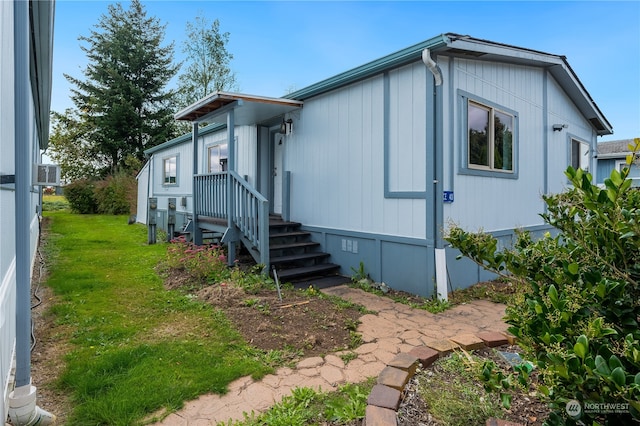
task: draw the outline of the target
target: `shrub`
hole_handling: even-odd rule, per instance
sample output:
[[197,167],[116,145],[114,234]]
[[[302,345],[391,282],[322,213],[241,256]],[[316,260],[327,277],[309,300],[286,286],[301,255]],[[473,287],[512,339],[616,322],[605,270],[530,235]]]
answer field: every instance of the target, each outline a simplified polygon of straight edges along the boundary
[[[538,390],[548,397],[554,410],[547,422],[553,424],[576,424],[576,420],[586,423],[625,424],[640,418],[640,333],[638,326],[640,315],[640,191],[632,188],[627,168],[620,172],[614,169],[602,188],[592,184],[589,173],[568,168],[566,174],[574,187],[563,194],[543,197],[548,209],[541,217],[560,231],[555,237],[549,233],[535,242],[527,232],[521,232],[512,248],[497,251],[497,240],[487,234],[467,232],[454,225],[445,238],[462,253],[483,266],[508,278],[526,284],[528,291],[508,304],[506,321],[510,326],[509,331],[519,338],[520,345],[539,370],[542,384]],[[580,410],[572,411],[566,407],[577,406],[572,401],[580,403]],[[640,147],[640,139],[636,139],[635,151]]]
[[222,247],[214,244],[199,246],[189,242],[182,236],[172,240],[167,250],[167,257],[165,263],[166,269],[174,269],[183,270],[194,282],[202,285],[222,282],[231,278],[231,271],[227,265],[227,258]]
[[95,196],[95,184],[92,180],[86,179],[81,179],[68,184],[64,188],[64,194],[73,212],[83,214],[92,214],[97,212],[97,202]]
[[95,196],[97,203],[97,212],[103,214],[128,214],[132,212],[134,207],[132,204],[131,193],[135,199],[136,183],[135,178],[124,172],[120,172],[106,177],[106,179],[97,183],[95,189]]

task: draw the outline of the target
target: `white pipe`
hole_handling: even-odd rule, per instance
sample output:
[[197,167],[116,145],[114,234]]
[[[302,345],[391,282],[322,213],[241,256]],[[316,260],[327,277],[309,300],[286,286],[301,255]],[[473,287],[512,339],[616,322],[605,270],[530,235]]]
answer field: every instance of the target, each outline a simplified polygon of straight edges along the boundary
[[447,275],[446,254],[445,249],[437,248],[435,250],[436,278],[436,285],[437,299],[441,301],[448,301],[447,282]]
[[9,394],[9,417],[14,426],[45,426],[55,424],[56,420],[56,416],[44,410],[36,405],[36,387],[28,385],[17,387]]
[[430,70],[434,77],[436,86],[440,86],[442,83],[442,75],[440,70],[435,61],[431,58],[429,49],[425,48],[422,53],[422,60],[426,67]]

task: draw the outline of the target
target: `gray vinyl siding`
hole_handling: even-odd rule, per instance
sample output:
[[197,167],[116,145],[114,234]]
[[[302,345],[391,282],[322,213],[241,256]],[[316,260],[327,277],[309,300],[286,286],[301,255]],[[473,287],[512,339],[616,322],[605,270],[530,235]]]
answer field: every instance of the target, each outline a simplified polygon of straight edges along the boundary
[[[15,246],[15,191],[11,189],[12,185],[0,187],[0,222],[7,231],[3,233],[2,250],[0,250],[0,389],[2,396],[0,403],[0,417],[3,421],[7,418],[8,398],[10,390],[11,368],[16,338],[15,325],[16,303]],[[0,153],[0,173],[8,175],[15,173],[14,154],[15,127],[14,114],[14,97],[13,10],[13,2],[0,2],[0,52],[3,59],[0,63]]]
[[[618,158],[614,158],[598,159],[597,164],[597,183],[603,183],[605,179],[609,178],[611,171],[615,169],[618,162],[626,160],[626,156],[622,155]],[[632,164],[630,167],[630,172],[627,178],[634,178],[637,180],[640,176],[640,165],[636,164]]]
[[548,116],[548,124],[550,128],[554,124],[567,124],[567,128],[561,131],[549,130],[549,155],[548,159],[549,177],[549,193],[559,193],[566,189],[568,182],[564,172],[571,163],[570,150],[572,137],[589,145],[589,172],[595,172],[595,160],[593,155],[596,151],[597,137],[590,124],[582,115],[574,104],[570,102],[565,93],[555,80],[549,77]]
[[425,179],[426,173],[426,105],[427,99],[426,86],[427,70],[423,63],[415,63],[389,72],[389,144],[388,157],[389,179],[388,186],[390,191],[407,192],[423,192],[427,189]]
[[136,222],[145,224],[147,215],[149,191],[150,183],[149,178],[150,162],[147,161],[137,176],[137,203]]
[[[237,172],[242,176],[248,176],[250,184],[255,185],[257,161],[256,155],[257,149],[257,133],[256,126],[236,126],[234,131],[236,142],[236,160]],[[198,173],[208,173],[208,147],[215,145],[228,143],[228,137],[226,129],[217,132],[208,134],[199,138],[199,152],[200,168]]]
[[[150,197],[158,197],[158,212],[157,223],[159,228],[166,230],[168,198],[176,198],[177,226],[181,228],[192,209],[193,171],[192,142],[190,139],[179,144],[170,146],[153,153],[147,170],[143,170],[138,178],[138,199],[145,198],[143,208],[138,208],[137,222],[147,223],[146,200]],[[256,154],[257,133],[255,126],[237,126],[235,129],[237,164],[238,173],[249,178],[249,184],[255,184],[257,159]],[[227,142],[227,132],[225,128],[219,131],[201,135],[198,139],[199,168],[197,173],[208,173],[207,147]],[[163,160],[177,155],[177,183],[168,185],[163,183]],[[148,179],[151,179],[149,196],[146,196]],[[183,197],[185,198],[186,206],[182,202]]]
[[[9,392],[13,391],[13,380],[12,363],[14,359],[16,332],[16,227],[20,226],[16,217],[16,193],[14,184],[0,185],[0,222],[5,230],[0,251],[0,391],[2,395],[0,402],[0,418],[4,420],[7,416]],[[8,176],[15,175],[16,171],[15,155],[16,131],[15,108],[14,101],[16,93],[15,79],[14,44],[15,33],[14,22],[14,2],[0,2],[0,68],[0,153],[0,174]],[[39,236],[40,188],[36,186],[30,186],[28,215],[25,219],[29,226],[20,237],[28,241],[31,267],[35,264]],[[34,97],[31,91],[31,85],[28,85],[29,94],[28,115],[26,119],[27,131],[23,142],[28,144],[28,156],[32,164],[41,163],[39,132],[37,130]]]
[[[407,199],[385,198],[384,118],[384,76],[380,75],[307,100],[294,126],[294,134],[286,138],[285,168],[291,172],[291,219],[316,227],[386,234],[414,238],[425,238],[426,203],[424,199]],[[424,104],[424,76],[416,66],[408,66],[389,72],[391,106],[389,116],[390,126],[389,149],[392,153],[389,166],[389,184],[392,189],[407,191],[425,191],[424,155],[424,114],[420,115],[420,103]],[[405,96],[416,101],[401,101]],[[399,155],[406,152],[410,155]]]
[[[563,173],[569,162],[567,144],[569,132],[591,142],[594,138],[588,123],[555,82],[543,69],[538,68],[472,60],[439,58],[444,74],[444,81],[449,83],[446,87],[450,93],[444,106],[445,176],[444,188],[455,191],[455,201],[444,206],[445,222],[452,221],[466,229],[475,230],[495,231],[534,226],[543,224],[539,214],[545,210],[541,194],[560,192],[566,185],[566,178]],[[467,106],[460,100],[461,91],[479,101],[498,105],[517,113],[516,157],[514,161],[518,174],[516,180],[499,177],[485,177],[464,175],[459,172],[466,159],[461,156],[463,145],[466,141],[466,123],[461,122],[461,111]],[[569,128],[561,132],[553,132],[549,127],[556,122],[569,124]],[[447,141],[452,141],[454,149],[446,149]],[[545,143],[548,143],[548,152],[545,158]],[[449,166],[453,173],[446,171]]]

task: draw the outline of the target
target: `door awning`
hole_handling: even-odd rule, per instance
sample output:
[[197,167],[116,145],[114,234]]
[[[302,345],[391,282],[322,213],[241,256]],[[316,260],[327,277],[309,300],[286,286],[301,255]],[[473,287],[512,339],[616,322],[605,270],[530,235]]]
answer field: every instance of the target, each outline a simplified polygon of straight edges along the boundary
[[193,122],[226,123],[225,115],[231,109],[235,109],[235,125],[268,124],[275,124],[284,114],[303,107],[303,102],[284,98],[272,98],[236,93],[222,92],[218,91],[200,100],[175,114],[174,119]]

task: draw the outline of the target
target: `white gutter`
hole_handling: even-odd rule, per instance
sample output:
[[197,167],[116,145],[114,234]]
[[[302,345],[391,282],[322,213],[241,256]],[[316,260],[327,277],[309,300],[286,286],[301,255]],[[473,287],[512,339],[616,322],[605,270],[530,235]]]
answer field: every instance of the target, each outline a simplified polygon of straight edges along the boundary
[[435,61],[431,58],[429,49],[425,48],[422,52],[422,61],[433,75],[435,80],[435,85],[438,86],[442,85],[443,80],[442,75]]

